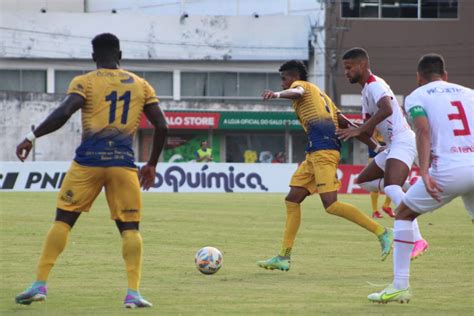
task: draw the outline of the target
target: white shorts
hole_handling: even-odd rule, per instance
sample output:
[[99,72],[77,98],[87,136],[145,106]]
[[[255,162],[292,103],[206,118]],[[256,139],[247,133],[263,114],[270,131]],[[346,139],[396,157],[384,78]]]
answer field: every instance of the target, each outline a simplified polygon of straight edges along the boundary
[[386,160],[390,159],[396,159],[401,161],[407,165],[410,170],[414,162],[417,155],[416,145],[416,141],[414,136],[410,134],[406,135],[408,136],[394,141],[389,145],[389,147],[375,156],[374,160],[378,167],[385,171]]
[[441,171],[430,170],[430,174],[441,188],[444,191],[440,193],[442,202],[439,202],[433,199],[426,190],[423,180],[420,178],[407,192],[403,199],[403,203],[415,212],[422,214],[428,212],[433,211],[452,201],[456,197],[461,196],[465,207],[472,219],[474,219],[474,166],[463,166]]

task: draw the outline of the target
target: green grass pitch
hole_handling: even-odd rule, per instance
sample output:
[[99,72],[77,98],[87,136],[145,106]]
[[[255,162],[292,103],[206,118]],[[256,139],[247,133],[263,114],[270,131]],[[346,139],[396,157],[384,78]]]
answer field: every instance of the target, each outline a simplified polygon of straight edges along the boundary
[[[303,204],[302,223],[293,253],[292,266],[289,272],[267,271],[257,267],[255,261],[277,254],[280,246],[285,218],[283,194],[144,194],[144,212],[141,229],[145,247],[141,293],[155,305],[152,309],[128,311],[121,306],[127,284],[121,252],[121,241],[114,222],[110,220],[104,196],[98,198],[91,213],[82,215],[72,232],[66,250],[60,257],[50,276],[48,301],[24,307],[13,303],[14,296],[34,280],[34,273],[44,238],[53,220],[56,193],[4,193],[0,194],[0,252],[0,315],[117,315],[122,314],[201,315],[404,315],[469,315],[474,309],[474,251],[473,225],[459,198],[432,214],[423,215],[419,221],[422,234],[430,243],[430,250],[412,264],[411,283],[414,296],[409,304],[395,304],[381,305],[370,303],[365,297],[370,293],[382,289],[383,285],[391,282],[392,272],[391,256],[386,262],[381,262],[379,244],[374,236],[359,227],[340,218],[325,213],[317,196],[309,198]],[[216,274],[211,276],[201,275],[194,266],[194,254],[201,247],[209,245],[219,248],[224,254],[223,268]],[[368,195],[341,195],[340,200],[352,203],[369,212],[370,203]],[[390,218],[380,219],[383,224],[393,226]]]

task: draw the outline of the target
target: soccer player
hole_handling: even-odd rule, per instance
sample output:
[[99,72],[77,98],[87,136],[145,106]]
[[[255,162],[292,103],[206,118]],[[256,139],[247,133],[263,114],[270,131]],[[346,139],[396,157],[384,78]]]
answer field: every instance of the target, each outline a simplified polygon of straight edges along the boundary
[[[93,51],[92,57],[96,64],[97,70],[75,77],[70,84],[66,98],[34,131],[27,134],[25,139],[17,146],[16,154],[22,162],[26,159],[32,147],[32,140],[58,130],[77,110],[81,109],[83,130],[81,143],[77,149],[75,157],[65,177],[58,195],[55,221],[47,235],[37,269],[35,282],[15,298],[17,303],[27,305],[33,302],[45,300],[47,295],[47,279],[58,257],[65,248],[70,231],[82,212],[88,212],[99,193],[104,188],[111,215],[122,237],[122,251],[128,278],[128,288],[124,303],[126,308],[151,307],[151,303],[145,300],[139,293],[143,244],[139,229],[141,214],[141,197],[140,186],[147,191],[154,183],[156,174],[155,169],[166,138],[168,127],[154,90],[147,81],[119,67],[121,56],[119,40],[114,34],[105,33],[96,36],[92,41]],[[138,170],[134,163],[134,153],[132,147],[132,140],[143,112],[155,128],[152,152],[146,165]]]
[[[373,218],[383,218],[382,214],[378,210],[378,203],[379,191],[375,192],[370,192],[371,204],[373,212],[372,215]],[[395,215],[390,205],[391,204],[391,200],[387,195],[384,202],[382,206],[382,210],[389,216],[393,218]],[[381,146],[385,146],[385,143],[383,142],[383,138],[379,132],[375,129],[373,137]],[[375,151],[368,147],[368,154],[369,158],[368,163],[370,163],[377,154]]]
[[[279,69],[281,76],[283,91],[277,92],[266,90],[262,95],[264,100],[283,98],[292,100],[293,107],[300,122],[308,137],[307,154],[305,160],[294,173],[290,182],[290,191],[285,200],[287,212],[286,224],[282,246],[278,255],[267,260],[257,262],[258,266],[266,269],[288,271],[290,267],[290,258],[295,239],[301,220],[301,209],[300,205],[306,197],[314,193],[319,193],[323,205],[327,213],[342,217],[359,225],[376,235],[380,242],[382,249],[382,261],[390,254],[393,237],[393,232],[373,220],[353,205],[338,201],[337,196],[337,191],[340,185],[336,173],[340,158],[340,150],[341,144],[335,133],[339,125],[346,126],[350,123],[339,111],[330,98],[315,85],[307,81],[307,69],[301,61],[292,60],[285,63]],[[368,136],[364,135],[359,138],[373,148],[379,146]]]
[[455,84],[447,82],[447,74],[442,56],[435,54],[429,54],[422,57],[418,63],[417,70],[417,80],[420,87],[413,91],[405,100],[405,110],[413,121],[416,134],[416,142],[420,165],[420,175],[423,181],[417,181],[408,191],[396,211],[395,226],[394,259],[393,263],[394,275],[393,283],[381,292],[370,294],[367,299],[376,302],[386,303],[393,301],[406,302],[410,300],[411,296],[409,284],[410,254],[413,248],[414,236],[412,221],[422,214],[433,211],[448,203],[460,195],[469,214],[474,213],[474,94],[472,89]]
[[[376,128],[380,132],[387,146],[384,150],[376,155],[374,159],[358,176],[357,183],[363,188],[370,192],[381,192],[389,196],[396,206],[400,204],[409,185],[406,181],[417,154],[414,134],[407,122],[402,109],[399,105],[394,94],[386,82],[381,78],[374,75],[371,71],[368,53],[362,48],[355,47],[346,51],[342,57],[346,76],[352,84],[358,83],[363,87],[362,94],[362,112],[365,123],[356,128],[340,129],[336,134],[344,141],[365,133],[371,136]],[[416,245],[413,249],[412,260],[424,253],[428,247],[428,243],[423,239],[419,230],[417,221],[414,221]]]

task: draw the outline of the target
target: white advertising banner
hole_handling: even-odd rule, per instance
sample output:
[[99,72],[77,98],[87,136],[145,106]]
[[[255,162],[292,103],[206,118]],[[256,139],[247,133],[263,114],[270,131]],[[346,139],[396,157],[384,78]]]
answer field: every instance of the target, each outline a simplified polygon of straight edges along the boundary
[[[293,173],[297,169],[297,164],[255,164],[233,163],[181,163],[177,164],[169,163],[159,163],[157,169],[155,184],[149,192],[253,192],[257,193],[266,192],[288,192],[288,185]],[[0,162],[0,190],[5,191],[58,191],[71,162],[56,162]]]

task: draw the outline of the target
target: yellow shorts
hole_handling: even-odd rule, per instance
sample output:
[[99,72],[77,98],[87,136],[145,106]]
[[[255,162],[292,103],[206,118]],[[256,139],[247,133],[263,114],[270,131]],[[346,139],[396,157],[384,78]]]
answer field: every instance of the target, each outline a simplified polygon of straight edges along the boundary
[[337,168],[339,163],[340,157],[339,151],[333,150],[320,150],[310,153],[308,153],[304,162],[300,164],[300,165],[293,175],[290,182],[290,186],[303,187],[307,189],[311,194],[316,193],[324,193],[336,191],[340,188],[340,182],[337,178]]
[[88,212],[96,198],[104,186],[107,200],[111,214],[112,220],[119,220],[123,222],[139,222],[141,217],[141,193],[137,170],[138,169],[125,167],[93,167],[83,166],[73,161],[64,179],[59,193],[57,199],[57,208],[67,211],[84,212]]

